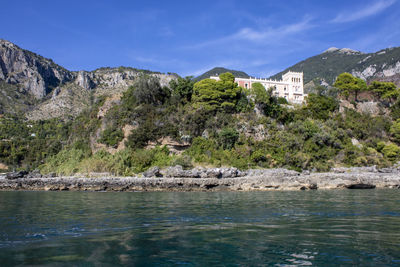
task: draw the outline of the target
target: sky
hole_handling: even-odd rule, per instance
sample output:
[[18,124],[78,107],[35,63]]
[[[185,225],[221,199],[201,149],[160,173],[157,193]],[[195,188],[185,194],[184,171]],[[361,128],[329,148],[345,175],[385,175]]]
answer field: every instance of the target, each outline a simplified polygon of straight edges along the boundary
[[287,0],[283,1],[257,0],[216,0],[180,1],[92,0],[68,1],[22,0],[16,1],[0,0],[1,11],[0,22],[0,38],[8,40],[23,48],[39,54],[70,70],[93,70],[100,67],[111,67],[126,66],[163,72],[173,72],[183,76],[197,76],[214,67],[222,67],[244,71],[252,76],[269,77],[302,60],[318,54],[331,47],[348,48],[365,52],[375,52],[388,47],[400,46],[400,0]]

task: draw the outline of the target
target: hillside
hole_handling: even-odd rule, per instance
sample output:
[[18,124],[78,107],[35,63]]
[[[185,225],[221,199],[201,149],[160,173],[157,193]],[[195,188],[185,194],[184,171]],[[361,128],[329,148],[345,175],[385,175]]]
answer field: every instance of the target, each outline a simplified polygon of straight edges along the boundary
[[47,95],[55,88],[60,85],[73,80],[75,75],[71,72],[56,64],[50,59],[45,58],[30,51],[22,49],[13,43],[0,39],[0,79],[10,84],[16,84],[22,90],[38,99],[42,99]]
[[[368,81],[375,79],[383,79],[387,81],[398,81],[395,75],[400,73],[400,47],[383,49],[375,53],[364,53],[344,48],[345,49],[331,48],[318,55],[311,57],[296,64],[271,77],[274,79],[280,79],[281,75],[289,70],[294,71],[300,71],[304,72],[304,79],[305,85],[311,81],[316,80],[332,85],[339,74],[344,72],[348,72],[356,76]],[[392,75],[394,79],[390,79]]]
[[[225,73],[220,75],[220,80],[207,80],[197,83],[190,78],[181,78],[174,74],[165,74],[125,67],[113,68],[102,68],[92,71],[69,71],[42,57],[20,48],[3,40],[0,49],[1,59],[0,98],[0,169],[40,169],[42,173],[54,173],[68,175],[76,173],[104,172],[116,175],[131,175],[145,171],[152,167],[164,167],[180,165],[182,169],[196,167],[275,168],[288,168],[297,170],[326,171],[333,167],[350,166],[391,166],[400,160],[400,89],[391,86],[389,98],[380,90],[368,89],[367,96],[360,94],[358,99],[353,96],[341,99],[329,92],[319,93],[323,88],[310,85],[310,93],[304,105],[289,105],[266,90],[244,90],[237,85],[234,74]],[[340,64],[345,70],[349,58],[358,62],[352,71],[366,77],[380,74],[382,79],[398,76],[397,49],[389,49],[373,55],[363,54],[358,51],[330,49],[323,54],[323,60]],[[218,68],[210,71],[207,76],[232,70]],[[303,65],[319,71],[314,64]],[[247,75],[242,72],[233,72],[237,75]],[[315,65],[321,59],[314,57]]]
[[206,72],[199,76],[194,78],[194,81],[199,81],[208,78],[210,78],[210,76],[217,76],[223,73],[229,72],[233,74],[235,77],[242,78],[248,78],[249,76],[248,74],[242,71],[232,70],[221,67],[216,67]]
[[70,71],[58,65],[51,60],[30,51],[25,50],[6,40],[0,39],[0,114],[9,113],[25,113],[26,117],[32,120],[48,119],[58,117],[66,117],[75,116],[88,107],[93,100],[98,97],[112,95],[126,91],[134,82],[138,76],[142,74],[157,76],[163,86],[167,85],[171,79],[175,79],[178,75],[172,74],[167,75],[156,72],[127,67],[109,68],[111,67],[100,68],[93,71]]

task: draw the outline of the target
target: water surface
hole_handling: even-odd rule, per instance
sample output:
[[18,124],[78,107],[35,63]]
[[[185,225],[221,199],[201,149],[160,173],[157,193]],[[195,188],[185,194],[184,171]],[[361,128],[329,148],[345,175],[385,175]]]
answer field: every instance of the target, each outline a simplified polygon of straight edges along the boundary
[[12,265],[103,266],[127,265],[144,266],[238,266],[276,266],[303,265],[326,266],[351,265],[374,266],[400,266],[400,190],[344,190],[324,191],[279,192],[204,192],[183,193],[179,192],[111,193],[67,192],[0,192],[0,266]]

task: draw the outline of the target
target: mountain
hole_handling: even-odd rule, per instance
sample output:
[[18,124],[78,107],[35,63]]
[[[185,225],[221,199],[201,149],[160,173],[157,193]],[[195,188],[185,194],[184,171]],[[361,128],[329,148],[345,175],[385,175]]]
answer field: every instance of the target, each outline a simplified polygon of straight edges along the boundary
[[389,48],[373,53],[364,53],[346,48],[339,49],[339,48],[332,47],[320,54],[309,58],[294,65],[271,77],[273,79],[280,79],[282,74],[290,70],[293,71],[300,71],[304,72],[304,80],[305,84],[318,79],[319,83],[332,85],[339,74],[344,72],[348,72],[367,81],[378,79],[384,79],[384,80],[397,82],[400,80],[395,76],[400,73],[400,47]]
[[94,98],[105,95],[109,95],[120,94],[128,89],[140,74],[145,74],[157,76],[163,86],[168,85],[170,80],[176,78],[176,74],[161,74],[161,73],[127,67],[109,68],[110,67],[102,68],[92,71],[70,71],[58,65],[51,60],[43,57],[30,51],[25,50],[6,40],[0,39],[0,114],[5,113],[25,113],[26,117],[33,120],[73,116],[79,114],[83,109],[89,105]]
[[210,76],[217,76],[223,73],[229,72],[233,74],[235,77],[242,78],[248,78],[249,76],[248,74],[242,71],[232,70],[221,67],[216,67],[212,69],[195,78],[194,80],[197,81],[204,80],[202,79],[210,78]]
[[0,79],[7,83],[16,85],[24,91],[32,95],[37,99],[42,99],[55,88],[60,85],[69,81],[73,80],[75,75],[71,72],[56,64],[50,59],[45,58],[34,53],[23,49],[8,41],[0,39]]
[[[51,60],[29,51],[23,49],[8,41],[0,39],[0,113],[23,113],[28,118],[33,120],[46,119],[56,117],[66,117],[78,115],[84,109],[90,105],[95,98],[120,95],[130,87],[139,75],[146,74],[158,77],[162,86],[168,85],[171,80],[176,78],[177,74],[166,74],[127,67],[109,68],[111,67],[102,68],[92,71],[70,71],[55,63]],[[282,74],[290,70],[304,72],[305,88],[312,88],[319,84],[326,85],[332,85],[339,74],[343,72],[349,72],[368,81],[374,80],[391,81],[400,86],[400,47],[385,49],[375,53],[364,53],[348,49],[331,48],[318,55],[302,61],[271,77],[275,79],[280,79]],[[196,81],[227,72],[231,72],[237,77],[250,77],[246,72],[217,67],[195,78]]]

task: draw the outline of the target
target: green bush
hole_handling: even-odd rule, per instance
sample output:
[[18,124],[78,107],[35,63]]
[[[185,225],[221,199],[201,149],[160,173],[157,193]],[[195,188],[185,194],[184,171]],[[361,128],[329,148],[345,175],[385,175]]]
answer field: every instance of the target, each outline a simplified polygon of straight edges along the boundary
[[48,173],[55,172],[62,175],[71,175],[78,172],[80,163],[85,157],[85,151],[78,149],[73,148],[71,149],[61,151],[56,155],[49,157],[44,164],[40,166],[41,173]]
[[172,165],[174,166],[179,165],[183,167],[185,169],[189,169],[193,167],[192,160],[190,156],[186,155],[180,155],[182,156],[178,156],[173,160]]
[[393,137],[394,140],[398,143],[400,143],[400,119],[397,120],[397,121],[393,123],[393,124],[390,128],[390,133]]
[[390,143],[388,144],[387,144],[383,147],[382,152],[386,158],[387,158],[392,161],[394,161],[399,158],[400,154],[400,147],[395,144],[391,143]]
[[231,128],[225,128],[221,130],[221,131],[218,135],[218,142],[220,146],[224,149],[232,149],[235,145],[239,138],[239,134],[235,129]]
[[315,119],[326,120],[330,117],[330,113],[331,113],[337,110],[339,106],[338,101],[331,97],[321,96],[322,95],[309,94],[307,98],[307,104],[303,109],[307,112],[308,112],[311,117]]
[[99,142],[111,147],[117,147],[119,142],[123,140],[124,134],[122,130],[117,128],[108,128],[104,130],[99,140]]

